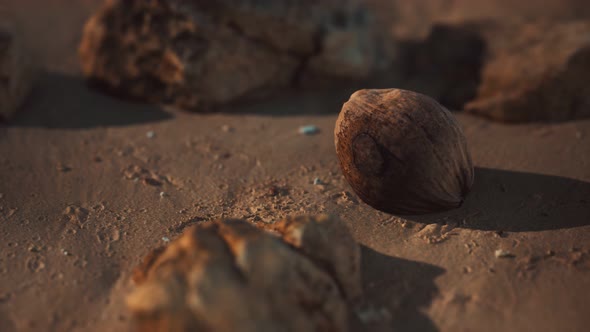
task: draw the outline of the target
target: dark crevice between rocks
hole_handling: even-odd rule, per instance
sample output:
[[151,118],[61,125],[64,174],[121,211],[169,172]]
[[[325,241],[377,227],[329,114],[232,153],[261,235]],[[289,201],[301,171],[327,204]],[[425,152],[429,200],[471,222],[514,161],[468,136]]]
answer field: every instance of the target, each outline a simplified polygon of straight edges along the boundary
[[302,78],[307,71],[310,59],[322,53],[323,40],[325,35],[325,31],[322,27],[318,29],[313,36],[313,49],[311,53],[303,55],[299,53],[278,48],[270,43],[261,38],[250,36],[236,23],[230,21],[225,25],[229,28],[237,35],[262,48],[277,54],[283,54],[299,60],[299,63],[293,72],[290,82],[290,86],[295,87],[299,87],[301,84]]
[[454,110],[462,110],[465,104],[475,98],[480,84],[486,53],[488,48],[482,35],[473,27],[468,24],[457,26],[438,24],[432,28],[427,38],[423,40],[406,40],[400,41],[400,54],[398,62],[398,66],[404,81],[404,88],[417,91],[431,96],[447,108]]
[[291,80],[291,87],[300,87],[304,76],[308,69],[310,60],[314,57],[322,53],[323,49],[323,41],[325,37],[326,32],[324,28],[318,28],[313,37],[313,50],[310,54],[303,57],[294,71]]

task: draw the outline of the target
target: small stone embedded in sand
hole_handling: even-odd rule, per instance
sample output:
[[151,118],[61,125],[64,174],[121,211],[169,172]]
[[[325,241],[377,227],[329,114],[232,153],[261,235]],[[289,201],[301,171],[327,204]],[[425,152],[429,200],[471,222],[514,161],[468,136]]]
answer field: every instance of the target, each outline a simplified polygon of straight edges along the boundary
[[494,253],[495,257],[498,258],[511,258],[515,257],[515,255],[508,251],[501,249],[497,249]]
[[152,139],[156,137],[156,133],[153,131],[149,131],[146,133],[146,137],[150,139]]
[[56,166],[56,170],[60,172],[68,172],[72,170],[72,168],[68,166],[61,163],[58,163]]
[[352,303],[360,294],[360,248],[339,220],[323,216],[318,218],[294,218],[280,221],[272,233],[259,229],[244,221],[230,219],[203,223],[189,229],[181,236],[166,247],[158,248],[148,255],[132,275],[137,286],[127,298],[127,305],[131,312],[138,331],[190,331],[194,330],[233,331],[348,331]]
[[388,64],[390,47],[383,42],[387,37],[377,28],[361,0],[300,1],[276,0],[257,1],[255,5],[247,1],[223,0],[210,4],[192,1],[187,5],[184,0],[150,1],[110,0],[87,21],[79,49],[83,73],[93,82],[118,95],[200,111],[247,96],[258,96],[263,92],[298,84],[304,77],[311,76],[359,79]]
[[235,129],[232,127],[228,125],[223,125],[221,128],[222,131],[227,133],[234,132]]
[[7,19],[0,15],[0,121],[6,120],[10,119],[13,115],[24,102],[32,87],[35,75],[32,63],[31,57],[24,48],[22,37],[14,26],[13,22],[9,22]]

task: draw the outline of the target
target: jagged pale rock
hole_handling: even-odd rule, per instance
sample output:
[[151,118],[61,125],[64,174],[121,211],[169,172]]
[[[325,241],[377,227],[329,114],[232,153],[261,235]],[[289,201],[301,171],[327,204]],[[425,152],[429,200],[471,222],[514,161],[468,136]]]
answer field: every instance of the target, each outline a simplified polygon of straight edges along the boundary
[[[325,217],[281,221],[275,233],[266,232],[240,220],[224,220],[202,224],[188,230],[165,248],[160,248],[152,252],[136,270],[133,277],[137,288],[126,298],[138,331],[347,331],[351,300],[350,295],[356,294],[360,288],[359,265],[357,254],[359,248],[338,220]],[[336,257],[336,249],[327,253],[319,253],[314,250],[327,247],[327,240],[333,241],[334,248],[343,248],[342,257]],[[342,275],[341,262],[350,275]],[[296,241],[298,231],[301,235]]]
[[383,48],[376,33],[370,16],[359,0],[298,1],[280,0],[247,1],[223,0],[213,2],[175,0],[133,1],[109,0],[106,5],[90,18],[85,27],[80,49],[83,72],[88,78],[114,93],[156,103],[172,104],[185,109],[199,110],[288,86],[310,73],[330,76],[356,78],[364,77],[383,62],[379,61]]
[[31,89],[33,82],[34,73],[31,56],[27,52],[24,47],[21,37],[12,22],[0,17],[0,121],[10,119],[19,108],[23,104]]

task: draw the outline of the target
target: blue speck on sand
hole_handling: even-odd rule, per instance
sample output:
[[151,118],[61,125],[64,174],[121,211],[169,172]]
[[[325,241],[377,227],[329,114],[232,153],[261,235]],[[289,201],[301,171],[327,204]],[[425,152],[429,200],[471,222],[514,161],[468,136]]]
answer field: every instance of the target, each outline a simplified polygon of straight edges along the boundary
[[318,127],[314,125],[304,125],[306,126],[301,126],[299,129],[299,133],[303,135],[314,135],[316,134],[320,131]]

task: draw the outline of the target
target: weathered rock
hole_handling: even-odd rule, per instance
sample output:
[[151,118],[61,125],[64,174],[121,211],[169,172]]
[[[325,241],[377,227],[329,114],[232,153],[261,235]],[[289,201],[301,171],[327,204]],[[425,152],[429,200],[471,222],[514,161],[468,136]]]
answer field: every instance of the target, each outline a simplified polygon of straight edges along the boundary
[[482,73],[482,81],[478,89],[476,98],[465,106],[466,111],[492,119],[507,122],[556,121],[563,121],[590,117],[590,86],[587,81],[590,71],[590,22],[585,22],[518,24],[520,25],[480,25],[479,30],[487,44],[488,54]]
[[187,109],[198,110],[290,85],[309,73],[331,76],[357,78],[364,77],[378,65],[380,46],[369,15],[359,0],[298,1],[280,0],[247,1],[223,0],[212,2],[175,0],[133,1],[109,0],[106,5],[87,22],[80,47],[80,53],[83,71],[86,76],[114,93],[151,102],[170,104]]
[[[353,252],[358,252],[358,246],[338,221],[323,216],[317,219],[292,219],[280,222],[277,228],[287,241],[239,220],[226,220],[199,225],[186,231],[182,236],[167,247],[158,249],[144,259],[143,265],[137,268],[134,277],[137,287],[127,300],[138,331],[348,331],[350,297],[360,290],[358,260]],[[307,251],[326,247],[327,241],[331,241],[335,248],[347,248],[342,255],[352,255],[353,260],[346,262],[330,254]],[[344,263],[350,275],[340,274],[340,263]]]
[[358,300],[362,294],[360,275],[360,251],[352,236],[337,218],[324,215],[316,218],[304,216],[287,218],[274,224],[272,228],[282,235],[283,240],[295,247],[316,263],[321,266],[332,274],[348,300]]
[[404,44],[400,63],[406,77],[405,87],[430,95],[449,108],[465,111],[495,120],[507,122],[560,121],[590,117],[590,87],[585,73],[590,72],[590,23],[581,21],[536,23],[485,21],[476,21],[452,25],[435,25],[428,38],[421,42],[408,42]]
[[24,49],[21,38],[12,24],[0,17],[0,121],[9,119],[23,103],[25,99],[28,95],[32,87],[34,72],[30,55]]

